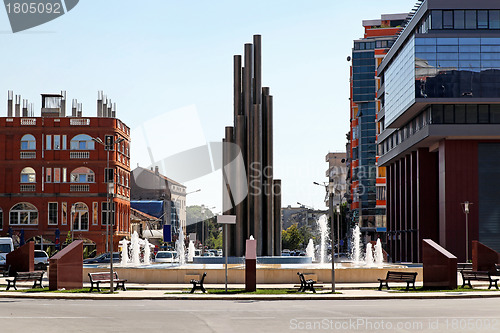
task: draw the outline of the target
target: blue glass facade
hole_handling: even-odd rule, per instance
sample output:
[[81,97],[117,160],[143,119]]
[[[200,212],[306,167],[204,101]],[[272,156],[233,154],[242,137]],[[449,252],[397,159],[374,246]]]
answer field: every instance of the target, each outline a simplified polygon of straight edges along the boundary
[[389,67],[385,75],[385,86],[386,90],[385,97],[385,123],[389,125],[408,107],[415,102],[415,42],[413,37],[408,40],[406,44],[402,49],[400,55],[395,60],[392,66]]
[[[376,222],[375,215],[385,215],[385,209],[377,209],[376,188],[377,169],[376,164],[377,149],[376,142],[376,104],[375,100],[376,96],[376,61],[374,49],[377,45],[377,42],[371,42],[355,42],[352,60],[353,74],[353,100],[357,105],[357,117],[358,123],[355,136],[358,140],[358,146],[353,149],[353,154],[352,159],[358,161],[358,165],[353,171],[352,181],[358,181],[358,184],[355,195],[355,200],[360,202],[358,211],[355,215],[360,218],[361,227],[375,228]],[[384,45],[387,46],[392,41],[385,41]],[[378,41],[381,46],[382,42]]]
[[415,67],[415,97],[420,98],[463,98],[474,97],[495,98],[500,97],[500,38],[449,38],[415,38],[415,45],[416,58]]
[[372,47],[372,51],[357,51],[353,52],[353,101],[357,103],[365,101],[375,101],[375,70],[376,72],[375,63],[375,55],[373,49],[376,43],[372,42],[373,43],[362,43]]

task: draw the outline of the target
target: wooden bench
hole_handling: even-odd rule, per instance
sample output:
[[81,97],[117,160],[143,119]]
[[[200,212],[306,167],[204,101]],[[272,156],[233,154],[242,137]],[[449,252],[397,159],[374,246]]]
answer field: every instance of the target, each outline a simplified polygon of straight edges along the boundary
[[463,287],[464,289],[467,284],[470,288],[473,288],[471,284],[471,280],[478,281],[489,281],[489,285],[488,289],[491,289],[492,286],[495,285],[496,289],[499,289],[497,283],[499,279],[492,279],[489,271],[463,271],[461,272],[463,281],[462,289]]
[[[110,272],[98,272],[96,273],[88,273],[89,279],[91,283],[91,287],[90,292],[92,292],[94,288],[94,284],[96,285],[96,289],[100,292],[101,291],[100,287],[100,283],[110,283],[110,276],[111,278]],[[113,272],[113,282],[116,282],[116,289],[122,288],[122,290],[126,291],[125,282],[128,280],[124,279],[119,279],[117,273],[118,272]]]
[[208,273],[204,272],[202,277],[201,280],[199,280],[193,279],[189,282],[193,284],[193,286],[190,292],[191,293],[195,293],[193,292],[197,289],[200,289],[204,294],[206,291],[203,285],[204,281],[204,279]]
[[457,263],[457,271],[461,272],[465,270],[468,271],[472,271],[473,269],[472,263]]
[[38,284],[39,288],[43,288],[42,283],[43,276],[45,272],[43,271],[34,271],[32,272],[19,272],[15,273],[14,279],[5,279],[8,283],[6,290],[9,290],[11,286],[16,290],[17,290],[16,283],[19,281],[34,281],[33,287],[31,288],[36,288]]
[[304,274],[299,272],[297,272],[297,274],[299,277],[301,285],[298,291],[300,292],[304,292],[307,290],[309,290],[313,292],[313,293],[317,293],[316,292],[314,288],[314,284],[318,282],[312,279],[305,279]]
[[410,285],[411,283],[413,286],[414,291],[415,289],[415,283],[416,277],[418,273],[416,272],[402,272],[388,271],[385,279],[377,279],[380,283],[378,290],[382,290],[384,283],[388,290],[391,288],[388,286],[388,282],[406,282],[407,284],[406,291],[409,291]]

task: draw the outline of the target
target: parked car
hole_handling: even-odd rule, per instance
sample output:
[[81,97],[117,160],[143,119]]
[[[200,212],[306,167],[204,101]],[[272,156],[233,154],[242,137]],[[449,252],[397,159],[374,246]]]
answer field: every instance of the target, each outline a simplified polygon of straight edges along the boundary
[[6,254],[14,250],[14,248],[12,238],[8,237],[0,237],[0,253]]
[[[84,265],[85,264],[104,263],[110,263],[110,254],[108,253],[104,253],[94,258],[90,258],[83,260]],[[113,255],[113,263],[117,263],[120,262],[120,252],[114,252]]]
[[4,253],[0,253],[0,266],[5,266],[6,264],[6,254]]
[[48,254],[44,251],[40,250],[35,250],[34,257],[34,265],[36,270],[45,270],[47,267],[49,263],[49,258]]
[[179,258],[178,257],[177,252],[173,251],[158,251],[155,257],[155,262],[164,263],[170,263],[179,262]]

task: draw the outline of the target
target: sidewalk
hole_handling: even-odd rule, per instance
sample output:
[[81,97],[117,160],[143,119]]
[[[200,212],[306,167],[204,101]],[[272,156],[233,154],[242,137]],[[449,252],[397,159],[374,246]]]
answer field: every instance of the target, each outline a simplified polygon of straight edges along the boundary
[[[310,292],[278,295],[274,294],[238,294],[234,295],[210,294],[203,294],[198,291],[194,294],[188,294],[192,284],[144,284],[126,283],[127,291],[118,290],[115,294],[83,293],[68,293],[34,292],[26,293],[21,290],[31,288],[32,283],[18,283],[19,292],[5,291],[6,285],[5,278],[0,278],[0,298],[64,299],[122,300],[136,299],[153,300],[187,300],[191,299],[198,300],[362,300],[385,299],[408,299],[473,298],[500,297],[500,290],[482,291],[452,292],[402,292],[384,289],[378,292],[378,283],[340,283],[336,285],[336,290],[340,294],[330,294],[330,284],[319,284],[318,288],[322,286],[324,290],[318,290],[316,294]],[[257,289],[298,289],[299,285],[289,284],[258,284]],[[205,284],[205,289],[224,289],[224,284]],[[243,284],[228,285],[228,289],[245,289]],[[488,284],[474,284],[475,288],[487,289]],[[405,287],[407,284],[395,284],[390,287]],[[43,285],[48,287],[48,279],[44,279]],[[90,283],[84,283],[84,287],[90,287]],[[422,286],[422,283],[416,283],[417,287]]]

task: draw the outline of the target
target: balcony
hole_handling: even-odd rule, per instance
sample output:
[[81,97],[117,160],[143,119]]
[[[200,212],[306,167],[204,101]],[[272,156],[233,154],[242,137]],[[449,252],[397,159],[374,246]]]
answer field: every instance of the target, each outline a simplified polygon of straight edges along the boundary
[[90,119],[86,118],[71,118],[70,121],[70,125],[73,126],[90,126]]
[[70,192],[89,192],[90,186],[87,184],[71,184],[70,187]]
[[70,152],[70,159],[89,159],[90,153],[87,151],[74,151]]
[[20,124],[24,126],[32,126],[36,125],[36,118],[22,118]]
[[20,187],[20,192],[35,192],[36,190],[36,184],[21,184]]
[[20,154],[20,159],[36,159],[36,151],[21,151]]

